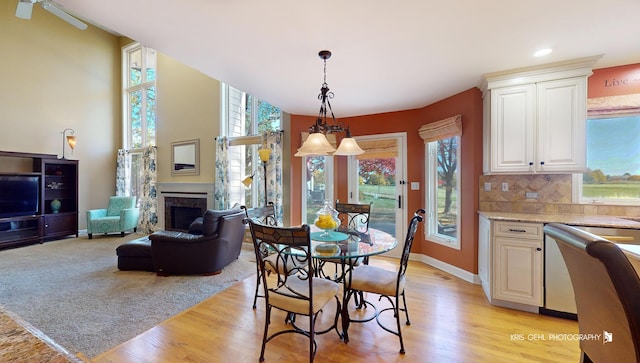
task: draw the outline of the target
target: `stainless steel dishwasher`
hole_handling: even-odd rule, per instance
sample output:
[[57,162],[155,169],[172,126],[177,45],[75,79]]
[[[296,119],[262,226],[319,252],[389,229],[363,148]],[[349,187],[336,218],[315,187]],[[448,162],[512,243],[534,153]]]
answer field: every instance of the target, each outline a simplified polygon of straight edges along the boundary
[[[560,251],[555,240],[550,237],[545,235],[544,286],[544,308],[540,308],[540,313],[543,314],[567,318],[576,319],[576,309],[574,293],[569,274]],[[574,226],[575,227],[608,239],[614,242],[630,244],[640,244],[640,230],[634,229],[613,228],[607,227],[596,227]]]

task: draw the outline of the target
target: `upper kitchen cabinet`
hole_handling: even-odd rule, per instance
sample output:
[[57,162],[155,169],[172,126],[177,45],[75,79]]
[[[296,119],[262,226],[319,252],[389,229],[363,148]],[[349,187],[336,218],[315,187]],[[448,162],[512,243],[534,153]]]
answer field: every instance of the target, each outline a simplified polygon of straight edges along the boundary
[[587,77],[592,74],[593,66],[600,56],[540,66],[495,73],[485,75],[485,80],[482,86],[484,113],[484,143],[483,170],[485,174],[559,173],[582,172],[586,167],[586,140],[585,136],[586,116]]

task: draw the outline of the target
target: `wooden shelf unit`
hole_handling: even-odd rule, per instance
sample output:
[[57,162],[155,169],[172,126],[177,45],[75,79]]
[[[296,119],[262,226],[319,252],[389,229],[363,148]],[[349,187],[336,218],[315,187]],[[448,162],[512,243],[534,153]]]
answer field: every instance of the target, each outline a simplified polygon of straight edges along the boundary
[[[56,155],[9,152],[0,151],[0,173],[11,175],[34,175],[39,177],[39,211],[34,215],[0,218],[0,249],[8,248],[48,241],[72,235],[78,236],[78,160],[58,159]],[[52,207],[53,200],[60,201],[60,209],[56,212]],[[11,160],[3,164],[2,160]],[[29,165],[31,170],[24,170]]]

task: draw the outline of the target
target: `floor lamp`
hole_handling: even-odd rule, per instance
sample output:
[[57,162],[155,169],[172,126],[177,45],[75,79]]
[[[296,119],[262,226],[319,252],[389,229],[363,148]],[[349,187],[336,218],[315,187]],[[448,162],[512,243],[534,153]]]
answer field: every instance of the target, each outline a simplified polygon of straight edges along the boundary
[[264,183],[264,196],[265,204],[263,205],[267,206],[268,202],[267,201],[268,197],[267,196],[267,164],[270,158],[271,150],[270,148],[266,148],[264,147],[260,149],[259,148],[258,152],[261,162],[262,160],[264,173],[263,175]]
[[[271,149],[264,147],[258,150],[259,157],[262,162],[263,166],[264,193],[264,204],[266,207],[268,203],[267,188],[267,164],[270,158]],[[250,176],[245,177],[242,181],[242,183],[246,188],[250,188],[254,177],[255,173]]]

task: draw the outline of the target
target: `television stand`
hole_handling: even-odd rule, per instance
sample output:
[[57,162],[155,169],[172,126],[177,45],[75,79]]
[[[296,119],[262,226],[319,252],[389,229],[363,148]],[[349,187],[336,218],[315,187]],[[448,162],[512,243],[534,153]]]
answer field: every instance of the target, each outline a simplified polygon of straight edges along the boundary
[[42,229],[41,226],[42,216],[20,216],[22,217],[0,218],[0,248],[10,248],[16,246],[41,242]]
[[[6,209],[0,220],[0,250],[59,239],[74,235],[78,238],[78,189],[79,183],[78,160],[58,159],[56,155],[0,151],[0,176],[37,176],[39,179],[37,211],[33,212],[22,211],[25,215],[7,213]],[[15,199],[8,204],[15,205]]]

